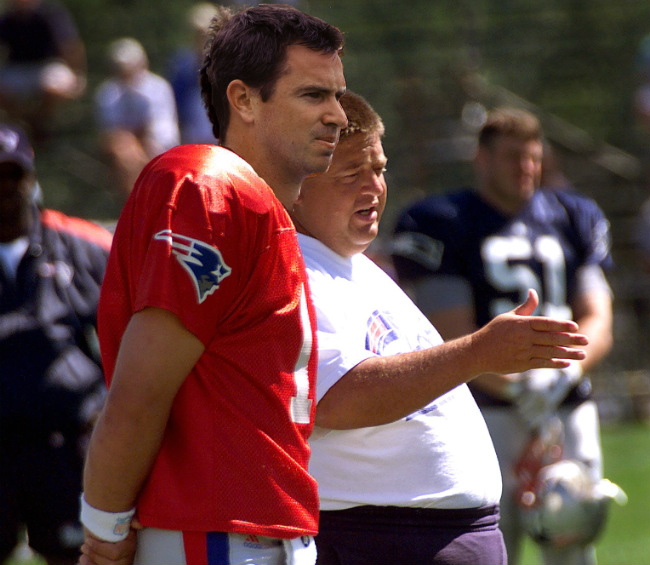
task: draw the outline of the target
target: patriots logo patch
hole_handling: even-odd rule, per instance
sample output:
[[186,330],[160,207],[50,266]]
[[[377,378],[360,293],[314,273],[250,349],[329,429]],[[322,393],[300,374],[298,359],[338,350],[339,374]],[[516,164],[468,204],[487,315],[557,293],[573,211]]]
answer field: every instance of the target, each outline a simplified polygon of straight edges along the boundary
[[155,234],[154,239],[167,242],[171,245],[173,253],[178,261],[190,276],[195,286],[199,304],[218,289],[221,282],[231,274],[232,270],[224,261],[220,251],[216,248],[204,242],[179,234],[174,233],[168,228]]
[[432,271],[437,271],[440,267],[444,251],[444,245],[442,241],[434,239],[427,235],[416,232],[404,232],[397,235],[391,244],[391,252],[396,255],[404,257],[409,259]]

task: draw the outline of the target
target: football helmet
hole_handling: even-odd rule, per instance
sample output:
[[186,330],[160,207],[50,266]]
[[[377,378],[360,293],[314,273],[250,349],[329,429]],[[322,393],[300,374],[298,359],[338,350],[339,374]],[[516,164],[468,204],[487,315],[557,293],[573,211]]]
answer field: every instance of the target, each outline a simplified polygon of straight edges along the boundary
[[611,500],[624,504],[628,501],[623,489],[606,479],[593,481],[585,464],[577,460],[565,459],[543,466],[537,473],[530,489],[519,491],[519,504],[523,526],[532,539],[540,544],[560,548],[572,545],[585,545],[595,540],[603,530]]

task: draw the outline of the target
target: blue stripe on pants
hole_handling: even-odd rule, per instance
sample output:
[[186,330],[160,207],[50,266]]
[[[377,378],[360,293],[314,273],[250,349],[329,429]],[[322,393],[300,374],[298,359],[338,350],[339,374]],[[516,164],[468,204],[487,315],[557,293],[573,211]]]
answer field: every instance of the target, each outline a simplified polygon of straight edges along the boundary
[[208,565],[230,565],[230,557],[228,533],[222,532],[209,532],[206,534],[207,556],[207,561]]

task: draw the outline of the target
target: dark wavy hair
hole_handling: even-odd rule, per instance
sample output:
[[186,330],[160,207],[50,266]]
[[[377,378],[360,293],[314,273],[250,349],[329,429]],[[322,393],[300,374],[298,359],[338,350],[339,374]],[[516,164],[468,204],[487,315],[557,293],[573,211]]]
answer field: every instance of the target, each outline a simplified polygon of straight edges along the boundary
[[288,45],[301,45],[318,52],[342,54],[344,40],[340,30],[320,19],[306,14],[292,6],[280,4],[264,4],[234,13],[230,10],[222,10],[212,21],[205,49],[203,65],[200,70],[200,79],[202,98],[212,124],[213,134],[223,141],[230,117],[226,89],[233,80],[241,80],[249,86],[259,90],[262,100],[267,101],[273,93],[276,82],[285,69]]

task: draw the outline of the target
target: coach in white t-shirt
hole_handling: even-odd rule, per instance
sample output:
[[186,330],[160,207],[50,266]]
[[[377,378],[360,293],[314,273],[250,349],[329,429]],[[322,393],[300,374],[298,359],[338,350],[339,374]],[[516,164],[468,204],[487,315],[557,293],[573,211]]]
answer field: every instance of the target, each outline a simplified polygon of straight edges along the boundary
[[497,318],[476,333],[444,344],[437,331],[389,276],[362,254],[377,235],[379,221],[386,203],[385,160],[381,139],[385,129],[379,116],[360,96],[347,92],[340,100],[350,122],[342,133],[329,170],[305,180],[292,214],[304,255],[317,314],[319,354],[316,427],[310,441],[312,449],[310,471],[318,481],[321,506],[319,534],[317,538],[318,565],[506,564],[505,548],[498,524],[501,481],[498,463],[485,423],[465,383],[481,372],[511,373],[537,367],[564,367],[568,363],[559,359],[582,359],[585,337],[574,334],[578,327],[570,322],[530,316],[538,303],[533,291],[524,305]]

